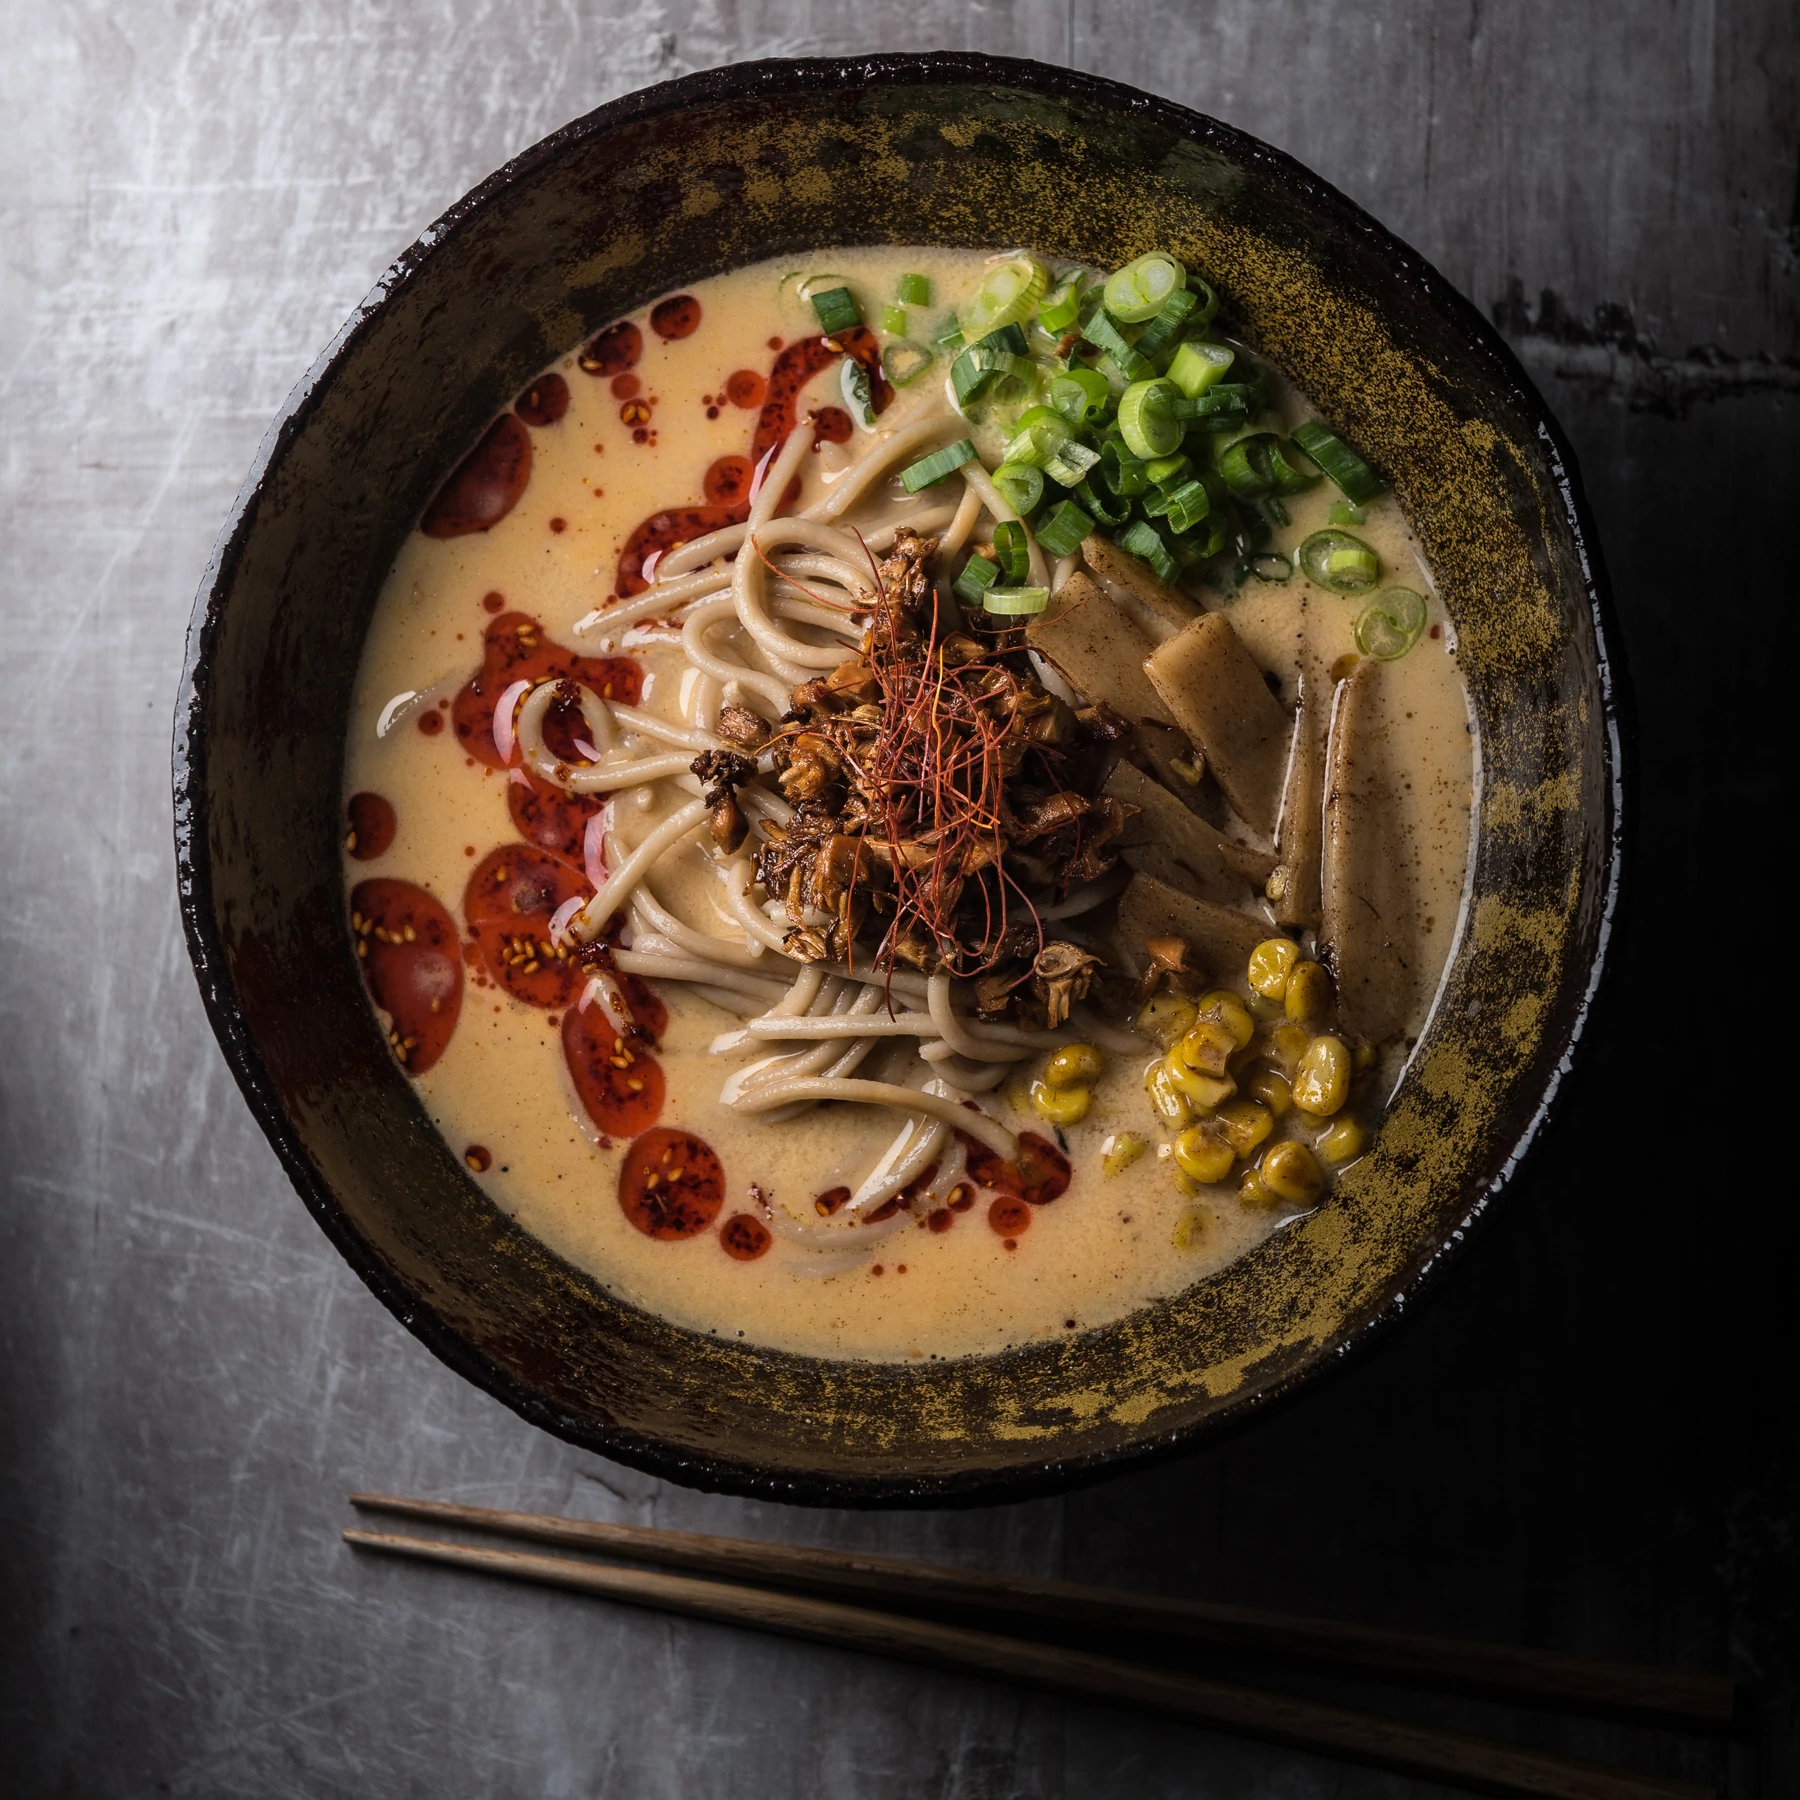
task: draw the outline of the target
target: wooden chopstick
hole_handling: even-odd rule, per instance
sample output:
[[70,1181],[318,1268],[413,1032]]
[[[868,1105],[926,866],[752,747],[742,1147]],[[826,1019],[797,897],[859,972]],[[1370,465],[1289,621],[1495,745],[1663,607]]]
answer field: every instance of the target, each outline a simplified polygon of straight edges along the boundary
[[1106,1701],[1252,1738],[1379,1767],[1512,1800],[1712,1800],[1711,1787],[1621,1771],[1485,1739],[1402,1722],[1279,1694],[1187,1676],[1104,1656],[781,1592],[580,1560],[349,1529],[342,1534],[353,1546],[506,1576],[692,1616],[1023,1683],[1086,1701]]
[[838,1551],[683,1533],[373,1494],[354,1494],[351,1502],[361,1509],[523,1538],[732,1579],[754,1581],[853,1603],[945,1612],[1000,1630],[1049,1624],[1162,1639],[1303,1661],[1362,1678],[1444,1687],[1489,1697],[1718,1731],[1730,1728],[1736,1692],[1730,1679],[1703,1673],[1595,1660],[1549,1651],[1439,1637],[1059,1582],[1033,1580]]

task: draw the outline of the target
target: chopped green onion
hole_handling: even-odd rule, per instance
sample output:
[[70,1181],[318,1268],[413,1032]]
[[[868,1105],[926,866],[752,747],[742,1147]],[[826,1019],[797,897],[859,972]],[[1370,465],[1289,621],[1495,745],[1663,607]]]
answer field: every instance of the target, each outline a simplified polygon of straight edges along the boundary
[[1072,438],[1044,460],[1044,473],[1064,488],[1072,488],[1079,484],[1100,461],[1100,453],[1076,439]]
[[1426,606],[1423,598],[1412,590],[1397,587],[1384,590],[1356,620],[1355,639],[1360,649],[1379,660],[1393,660],[1405,654],[1419,638],[1425,624]]
[[1048,589],[1043,587],[1013,587],[1004,589],[991,586],[986,592],[983,605],[990,614],[1009,616],[1030,616],[1043,612],[1047,607],[1050,597]]
[[1037,321],[1047,334],[1059,335],[1065,332],[1078,321],[1081,298],[1079,277],[1069,281],[1040,303]]
[[1182,396],[1172,382],[1164,380],[1136,381],[1126,389],[1119,402],[1118,423],[1126,444],[1134,454],[1147,460],[1167,456],[1179,448],[1184,433],[1175,406]]
[[1357,594],[1366,592],[1374,586],[1379,574],[1379,561],[1374,551],[1366,543],[1341,530],[1327,529],[1312,534],[1299,546],[1298,559],[1302,571],[1317,584],[1339,593]]
[[1166,488],[1179,483],[1191,474],[1193,467],[1192,458],[1183,452],[1150,461],[1145,471],[1151,484],[1160,488]]
[[1028,538],[1024,527],[1016,521],[1004,521],[996,525],[993,536],[995,553],[1001,573],[1008,582],[1014,584],[1023,582],[1029,574],[1029,559]]
[[1149,486],[1147,462],[1133,454],[1121,438],[1108,438],[1101,445],[1101,479],[1115,496],[1126,499],[1143,494]]
[[1352,449],[1320,422],[1310,420],[1294,429],[1292,436],[1300,447],[1340,489],[1348,499],[1359,504],[1369,501],[1382,491],[1384,484],[1380,476]]
[[838,287],[813,293],[809,296],[822,331],[828,335],[851,328],[861,323],[861,313],[848,287]]
[[1023,462],[1042,469],[1073,438],[1073,428],[1063,416],[1044,405],[1030,407],[1019,419],[1014,434],[1005,445],[1002,459],[1007,462]]
[[1111,407],[1112,390],[1105,377],[1096,370],[1083,366],[1076,366],[1057,376],[1050,384],[1047,395],[1048,404],[1074,425],[1094,423]]
[[1043,497],[1045,482],[1043,471],[1030,463],[1003,462],[993,473],[992,479],[1003,500],[1020,516],[1027,515],[1036,509]]
[[977,452],[971,440],[965,438],[950,446],[932,453],[902,471],[901,480],[909,493],[916,493],[943,480],[967,463],[976,459]]
[[1170,584],[1178,577],[1179,569],[1160,533],[1146,521],[1139,520],[1132,523],[1116,540],[1122,548],[1148,562],[1161,580]]
[[953,594],[963,605],[971,607],[979,606],[985,593],[1000,577],[1000,568],[987,558],[976,555],[969,558],[953,586]]
[[1189,401],[1195,400],[1221,380],[1234,364],[1235,353],[1229,346],[1190,339],[1178,347],[1168,369],[1168,377]]
[[1362,507],[1353,502],[1345,501],[1337,501],[1332,504],[1329,513],[1329,521],[1332,525],[1345,526],[1351,525],[1362,526],[1366,524],[1366,513]]
[[1080,506],[1066,499],[1055,507],[1037,526],[1036,535],[1040,547],[1048,555],[1059,558],[1071,554],[1094,529],[1095,522]]
[[1138,338],[1135,347],[1140,355],[1153,359],[1159,356],[1173,345],[1183,325],[1198,303],[1198,296],[1185,287],[1172,293],[1156,316],[1147,323]]
[[1082,481],[1074,490],[1075,496],[1084,510],[1100,524],[1112,527],[1122,525],[1130,514],[1128,504],[1111,501],[1104,493],[1104,482],[1097,484],[1090,478]]
[[1291,522],[1291,517],[1284,502],[1277,495],[1268,495],[1258,503],[1262,513],[1272,526],[1285,529]]
[[1108,357],[1128,382],[1148,378],[1154,374],[1154,368],[1147,358],[1140,357],[1101,303],[1103,291],[1096,287],[1083,296],[1081,306],[1081,333],[1083,340]]
[[1189,272],[1189,290],[1196,292],[1199,298],[1198,313],[1189,321],[1195,328],[1203,328],[1211,322],[1218,312],[1220,303],[1217,293],[1207,281]]
[[927,306],[931,304],[931,284],[926,276],[914,273],[905,273],[900,276],[897,285],[897,300],[903,305]]
[[1178,561],[1186,568],[1217,555],[1225,546],[1232,530],[1229,515],[1222,509],[1215,509],[1207,514],[1196,526],[1174,538],[1173,549]]
[[1161,499],[1161,516],[1166,518],[1171,529],[1177,533],[1184,533],[1192,529],[1211,512],[1211,498],[1206,489],[1200,482],[1190,480],[1168,491]]
[[1201,419],[1234,413],[1247,414],[1262,407],[1261,390],[1251,383],[1235,383],[1222,383],[1203,392],[1195,399],[1181,399],[1176,404],[1177,415],[1186,419]]
[[951,382],[958,406],[965,407],[1014,383],[1023,384],[1029,381],[1033,371],[1029,359],[997,344],[990,338],[970,346],[957,355],[951,366]]
[[1183,266],[1163,252],[1150,252],[1111,274],[1104,286],[1104,301],[1107,312],[1120,323],[1140,324],[1156,318],[1173,293],[1185,287],[1187,276]]
[[1267,453],[1268,468],[1277,492],[1288,496],[1304,491],[1316,484],[1319,477],[1316,473],[1306,473],[1290,459],[1291,446],[1272,434]]
[[859,360],[847,356],[841,366],[840,389],[846,408],[850,410],[853,420],[866,428],[872,428],[877,420],[869,375]]
[[1258,434],[1234,442],[1222,451],[1219,461],[1219,473],[1235,497],[1255,498],[1271,491],[1273,481],[1265,458],[1258,453],[1265,448],[1270,434]]
[[901,305],[891,305],[884,307],[881,316],[881,328],[883,332],[896,337],[905,337],[908,327],[908,316],[905,307]]
[[1284,583],[1292,577],[1293,565],[1286,556],[1270,553],[1262,553],[1249,559],[1248,573],[1260,581],[1267,583]]
[[895,386],[906,386],[932,365],[935,359],[931,351],[910,340],[886,346],[882,353],[882,367],[887,379]]
[[1048,286],[1048,271],[1034,257],[1018,255],[989,270],[962,316],[963,331],[972,340],[1010,324],[1020,323],[1031,316]]
[[959,322],[954,314],[948,314],[940,323],[932,342],[940,350],[952,356],[962,349],[966,341]]

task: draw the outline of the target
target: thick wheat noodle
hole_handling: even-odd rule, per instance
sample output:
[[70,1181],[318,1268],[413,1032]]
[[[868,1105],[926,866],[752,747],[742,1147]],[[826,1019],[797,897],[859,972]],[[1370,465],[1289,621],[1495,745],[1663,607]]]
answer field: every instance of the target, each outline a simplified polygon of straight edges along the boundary
[[777,716],[787,710],[793,682],[727,661],[713,653],[704,643],[706,632],[714,625],[735,616],[735,604],[729,595],[721,595],[700,604],[687,615],[682,629],[682,647],[689,661],[703,672],[723,682],[735,682],[764,701]]
[[[933,1041],[922,1044],[920,1055],[928,1062],[938,1065],[957,1060],[967,1063],[969,1059],[961,1059],[954,1046],[939,1037]],[[1012,1065],[1033,1053],[1020,1046],[1003,1059],[998,1053],[991,1061],[976,1066],[997,1069],[1002,1079]],[[1000,1046],[994,1046],[996,1051],[1002,1050]]]
[[788,638],[777,630],[764,609],[763,585],[765,572],[757,534],[778,514],[783,494],[810,449],[810,432],[804,428],[793,430],[776,456],[750,509],[745,543],[733,565],[732,593],[740,625],[773,664],[787,655]]
[[817,965],[804,966],[785,994],[770,1011],[776,1016],[793,1016],[808,1011],[813,1004],[826,978],[826,972]]
[[[743,1093],[752,1091],[772,1080],[809,1076],[825,1072],[842,1055],[840,1042],[828,1040],[801,1051],[771,1057],[732,1078],[721,1093],[721,1100],[728,1105]],[[834,998],[831,1011],[837,1016],[868,1011],[866,991],[851,998],[851,990],[846,986]],[[802,1102],[798,1104],[802,1110],[811,1103]]]
[[747,859],[741,859],[727,866],[723,879],[727,902],[732,915],[748,934],[770,949],[784,954],[784,933],[770,922],[750,898],[751,866]]
[[1003,1064],[969,1065],[953,1055],[934,1060],[933,1065],[948,1086],[969,1094],[991,1091],[1012,1074],[1012,1066]]
[[[874,577],[864,558],[860,564],[851,558],[862,559],[863,547],[851,539],[849,555],[807,552],[799,554],[784,554],[773,559],[777,571],[791,579],[798,577],[812,583],[829,582],[860,598],[862,607],[867,608],[875,598]],[[775,526],[784,527],[789,521],[777,520]]]
[[624,732],[640,734],[661,742],[698,752],[719,747],[721,741],[715,733],[678,725],[636,708],[611,701],[608,705],[615,722]]
[[[555,772],[566,766],[549,753],[542,733],[548,709],[557,700],[565,685],[559,679],[538,682],[517,704],[514,715],[514,736],[526,764],[547,781],[563,786]],[[592,734],[595,747],[603,752],[615,748],[618,732],[604,702],[584,685],[575,689],[586,729]]]
[[905,1188],[939,1158],[943,1145],[949,1138],[949,1127],[941,1121],[933,1121],[920,1130],[918,1122],[909,1122],[841,1210],[846,1216],[854,1218],[876,1208]]
[[940,539],[937,553],[941,562],[946,562],[958,554],[971,535],[984,509],[985,503],[980,493],[971,485],[965,484],[964,492],[950,524]]
[[855,659],[862,632],[847,618],[815,603],[800,590],[787,588],[785,583],[778,586],[772,608],[776,616],[819,629],[848,636],[854,642],[804,647],[814,652],[812,660],[821,669],[835,668],[845,661]]
[[766,954],[753,954],[730,939],[701,931],[680,921],[658,902],[646,881],[640,884],[632,899],[633,913],[642,915],[650,928],[689,954],[699,955],[757,972],[768,971],[765,979],[780,979],[780,972],[773,970]]
[[771,819],[778,826],[785,827],[792,821],[793,809],[781,796],[759,786],[747,786],[739,791],[738,798],[741,807],[752,820]]
[[[978,459],[961,465],[960,471],[968,485],[979,493],[988,512],[999,522],[1018,522],[1018,515],[1001,496],[988,473]],[[1034,536],[1027,533],[1030,585],[1048,587],[1047,565]]]
[[[717,559],[735,555],[742,548],[747,526],[741,522],[699,538],[666,556],[658,567],[659,581],[667,581],[672,589],[677,578]],[[929,506],[897,518],[887,520],[860,534],[863,546],[876,551],[889,549],[900,531],[909,529],[925,535],[951,520],[954,507]],[[817,519],[804,516],[782,521],[786,525],[848,538],[854,543],[855,537]],[[730,571],[722,571],[720,585],[728,585]],[[648,607],[643,616],[654,616],[657,609]],[[624,603],[636,607],[641,601]],[[796,535],[792,541],[803,541]]]
[[575,795],[590,796],[690,774],[691,754],[681,751],[627,761],[615,761],[592,764],[568,765],[547,758],[547,767],[533,759],[532,768],[541,778]]
[[573,921],[573,933],[586,943],[596,939],[613,913],[620,910],[638,883],[658,857],[704,823],[710,810],[703,797],[689,801],[650,832],[620,865],[611,869],[605,882]]
[[868,451],[843,473],[822,498],[802,510],[800,518],[830,522],[839,516],[900,458],[953,429],[960,433],[965,429],[963,421],[949,413],[936,415],[877,439]]
[[889,1037],[915,1036],[923,1038],[941,1035],[933,1017],[927,1013],[904,1012],[899,1014],[860,1020],[825,1018],[815,1016],[753,1019],[746,1025],[751,1035],[759,1040],[822,1039],[863,1035]]
[[747,995],[701,982],[686,983],[689,991],[707,1000],[723,1010],[745,1018],[754,1012],[762,1003],[758,997]]
[[[667,587],[652,587],[640,595],[596,608],[581,617],[571,628],[574,635],[585,636],[598,630],[610,635],[643,620],[664,617],[695,596],[712,590],[703,586],[690,591],[684,586],[671,584]],[[729,577],[722,577],[716,585],[726,585]]]
[[985,1041],[976,1035],[974,1029],[955,1013],[952,1003],[950,976],[941,973],[931,977],[928,984],[928,1011],[937,1033],[960,1055],[974,1062],[1011,1062],[1019,1059],[1005,1038]]
[[737,1110],[754,1115],[798,1099],[851,1101],[928,1114],[962,1130],[1009,1159],[1017,1154],[1017,1141],[1013,1134],[990,1116],[962,1107],[959,1102],[894,1083],[825,1077],[777,1083],[738,1103]]
[[669,955],[658,951],[644,951],[633,948],[616,950],[613,954],[615,965],[623,972],[664,979],[702,983],[760,998],[767,1004],[780,999],[783,990],[780,984],[735,968],[690,956]]

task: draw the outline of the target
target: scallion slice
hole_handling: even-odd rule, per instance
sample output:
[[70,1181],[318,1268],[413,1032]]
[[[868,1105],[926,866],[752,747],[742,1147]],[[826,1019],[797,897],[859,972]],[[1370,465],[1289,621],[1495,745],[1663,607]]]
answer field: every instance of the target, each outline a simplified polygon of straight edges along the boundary
[[903,470],[901,480],[909,493],[916,493],[943,480],[967,463],[976,459],[977,451],[972,441],[966,438],[950,446],[932,453]]
[[996,525],[993,536],[995,554],[1002,575],[1011,585],[1023,582],[1029,574],[1029,551],[1027,534],[1024,527],[1016,521],[1005,521]]
[[1108,438],[1101,445],[1100,473],[1102,481],[1114,495],[1124,500],[1143,494],[1149,486],[1147,462],[1133,454],[1121,438]]
[[958,601],[969,607],[979,606],[985,593],[1000,577],[999,566],[989,559],[976,555],[969,558],[953,586],[953,592]]
[[967,338],[975,340],[1006,325],[1020,323],[1031,316],[1048,286],[1048,271],[1034,257],[1018,255],[990,268],[962,315],[962,327]]
[[1198,295],[1185,288],[1180,288],[1170,295],[1159,312],[1146,324],[1135,345],[1138,354],[1154,360],[1173,345],[1186,320],[1198,304]]
[[1379,576],[1379,561],[1373,549],[1361,540],[1341,530],[1327,529],[1314,533],[1302,542],[1298,554],[1299,566],[1309,579],[1332,591],[1347,594],[1361,594],[1373,588]]
[[1004,462],[994,472],[992,478],[997,491],[1015,513],[1024,516],[1035,510],[1043,498],[1045,479],[1043,472],[1033,464],[1018,462]]
[[1293,429],[1293,439],[1351,501],[1359,504],[1369,501],[1382,491],[1385,485],[1380,476],[1352,449],[1319,421],[1309,421]]
[[1161,580],[1172,583],[1179,575],[1179,568],[1161,534],[1150,524],[1142,519],[1134,522],[1116,539],[1120,547],[1148,562]]
[[1269,492],[1274,485],[1265,453],[1272,434],[1263,433],[1250,436],[1232,443],[1220,453],[1219,472],[1234,496],[1247,499],[1259,497]]
[[822,331],[828,335],[851,328],[861,323],[861,313],[848,287],[837,287],[809,294]]
[[1173,293],[1186,287],[1186,268],[1164,252],[1151,252],[1138,258],[1113,273],[1104,284],[1104,302],[1107,311],[1122,324],[1140,324],[1156,318]]
[[1071,554],[1094,529],[1095,521],[1081,507],[1071,500],[1065,500],[1052,509],[1036,528],[1036,536],[1040,547],[1047,555],[1058,558]]
[[1074,489],[1075,496],[1084,510],[1100,524],[1110,527],[1122,526],[1129,515],[1129,504],[1112,499],[1105,492],[1105,484],[1089,477]]
[[1176,536],[1171,547],[1182,568],[1191,567],[1216,555],[1225,547],[1232,530],[1227,512],[1215,508],[1188,531]]
[[884,307],[881,316],[881,330],[894,337],[905,337],[908,329],[908,317],[906,309],[903,305],[889,305]]
[[[1096,305],[1081,328],[1083,339],[1109,358],[1130,383],[1146,379],[1154,375],[1154,368],[1147,358],[1140,356],[1121,332],[1103,305]],[[1098,297],[1096,290],[1089,298]]]
[[1014,434],[1004,446],[1003,461],[1020,462],[1043,468],[1073,438],[1073,428],[1065,417],[1048,406],[1030,407],[1019,419]]
[[895,386],[907,386],[933,364],[935,359],[931,351],[914,342],[905,341],[885,347],[882,353],[882,367],[887,379]]
[[1425,624],[1426,608],[1423,598],[1412,590],[1396,587],[1383,591],[1357,619],[1354,630],[1356,643],[1365,653],[1380,660],[1393,660],[1405,654],[1419,638]]
[[1166,377],[1177,386],[1189,401],[1195,400],[1223,379],[1235,361],[1235,353],[1229,346],[1190,339],[1178,346]]
[[1061,335],[1076,323],[1079,316],[1081,294],[1079,277],[1070,280],[1041,302],[1038,311],[1038,322],[1048,335]]
[[1193,469],[1192,457],[1179,452],[1172,455],[1156,459],[1148,463],[1146,473],[1151,484],[1159,488],[1168,488],[1189,478]]
[[993,397],[1010,384],[1026,384],[1032,376],[1032,366],[1028,358],[998,345],[990,338],[970,346],[957,355],[951,366],[951,382],[958,406],[966,407],[985,397]]
[[1048,404],[1074,425],[1091,424],[1102,418],[1112,405],[1112,387],[1096,369],[1076,365],[1053,379],[1047,393]]
[[1180,447],[1184,428],[1175,408],[1182,396],[1172,382],[1158,379],[1133,382],[1119,399],[1118,425],[1128,448],[1136,455],[1146,460],[1168,456]]
[[991,614],[1005,616],[1030,616],[1043,612],[1049,603],[1049,589],[1042,587],[989,587],[983,599],[984,609]]
[[857,359],[846,356],[841,366],[840,389],[845,405],[854,421],[866,429],[872,429],[877,421],[869,373]]
[[1198,481],[1190,480],[1167,491],[1162,498],[1162,514],[1175,533],[1187,533],[1208,516],[1211,510],[1211,498],[1204,486]]
[[897,300],[903,305],[927,306],[931,304],[931,284],[926,276],[914,273],[905,273],[900,276],[897,285]]
[[1044,464],[1044,472],[1049,478],[1065,488],[1075,488],[1100,461],[1099,453],[1078,439],[1072,438],[1047,458]]

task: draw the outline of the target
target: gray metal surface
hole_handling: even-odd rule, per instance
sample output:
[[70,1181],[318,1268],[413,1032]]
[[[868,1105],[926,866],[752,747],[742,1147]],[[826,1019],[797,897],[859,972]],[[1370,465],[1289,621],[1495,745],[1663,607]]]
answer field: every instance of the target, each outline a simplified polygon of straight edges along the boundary
[[[21,1795],[929,1796],[933,1800],[1425,1794],[1413,1783],[961,1680],[435,1571],[355,1560],[335,1538],[353,1485],[894,1551],[1723,1669],[1757,1683],[1761,1715],[1733,1750],[1438,1701],[1410,1711],[1777,1796],[1798,1791],[1792,1406],[1764,1411],[1756,1382],[1790,1383],[1785,1196],[1731,1163],[1731,1119],[1699,1110],[1719,1054],[1670,1044],[1671,1026],[1726,1047],[1756,972],[1691,980],[1691,932],[1749,932],[1722,886],[1773,797],[1771,635],[1793,596],[1790,514],[1800,342],[1795,20],[1782,0],[1345,4],[1258,0],[829,6],[802,0],[422,0],[394,9],[345,0],[0,0],[0,595],[7,653],[0,671],[0,1435],[0,1790]],[[214,1050],[184,958],[173,895],[166,751],[184,628],[205,558],[269,416],[384,265],[437,212],[508,156],[601,100],[686,69],[764,54],[966,46],[1079,64],[1211,111],[1299,155],[1417,245],[1515,337],[1577,441],[1612,563],[1644,721],[1636,892],[1616,1003],[1549,1151],[1433,1305],[1374,1357],[1228,1443],[1059,1501],[959,1514],[876,1516],[789,1511],[685,1493],[572,1451],[523,1424],[439,1367],[346,1272],[288,1190]]]

